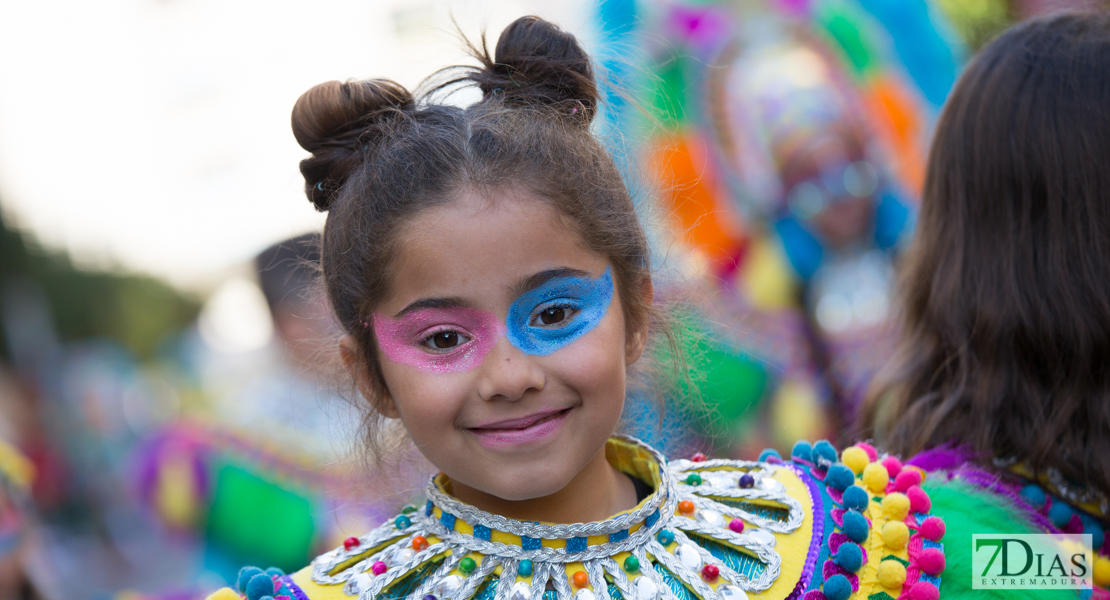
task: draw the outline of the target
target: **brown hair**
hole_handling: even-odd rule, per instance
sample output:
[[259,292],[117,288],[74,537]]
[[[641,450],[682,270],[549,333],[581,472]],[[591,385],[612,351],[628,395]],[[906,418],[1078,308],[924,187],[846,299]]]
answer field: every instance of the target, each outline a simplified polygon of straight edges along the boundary
[[967,68],[943,110],[931,150],[917,234],[902,281],[904,332],[900,354],[867,403],[862,427],[877,429],[886,448],[907,455],[947,443],[968,444],[983,457],[1016,458],[1038,473],[1054,467],[1068,480],[1110,493],[1110,168],[1110,15],[1065,15],[1028,22],[1009,30],[983,50]]
[[[642,292],[651,275],[648,243],[631,198],[611,155],[588,130],[600,100],[589,58],[572,35],[537,17],[522,17],[501,33],[493,57],[484,49],[471,48],[482,65],[446,71],[453,76],[416,98],[401,85],[384,79],[318,84],[300,97],[293,110],[292,123],[296,140],[313,155],[300,163],[308,197],[319,210],[329,212],[324,232],[322,259],[325,286],[342,327],[355,338],[379,397],[384,390],[372,329],[363,324],[386,293],[399,229],[422,210],[451,202],[462,189],[508,186],[529,191],[553,205],[590,250],[609,258],[629,332],[653,321],[651,303]],[[438,94],[461,84],[477,85],[484,97],[467,108],[437,103]]]

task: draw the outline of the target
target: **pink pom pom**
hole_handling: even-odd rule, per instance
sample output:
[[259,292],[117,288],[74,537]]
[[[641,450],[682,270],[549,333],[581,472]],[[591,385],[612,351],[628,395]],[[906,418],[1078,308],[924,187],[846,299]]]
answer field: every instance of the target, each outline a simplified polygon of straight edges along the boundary
[[916,562],[922,571],[930,575],[938,575],[945,570],[946,565],[944,553],[936,548],[926,548],[916,556]]
[[939,591],[937,587],[931,583],[923,581],[919,581],[912,586],[907,594],[908,600],[938,600],[939,596]]
[[940,517],[932,516],[925,519],[920,527],[920,531],[923,536],[929,540],[938,541],[944,537],[946,530],[946,526],[944,522]]
[[920,485],[922,480],[921,473],[914,469],[904,469],[897,474],[894,481],[895,490],[904,493],[911,487]]
[[856,446],[864,450],[868,456],[870,461],[873,462],[877,460],[878,454],[875,448],[870,444],[865,442],[861,442],[856,444]]
[[881,464],[885,467],[891,479],[895,479],[899,472],[902,470],[903,466],[900,460],[893,456],[888,456],[882,460]]
[[908,488],[905,493],[910,502],[910,510],[915,513],[928,513],[931,507],[931,501],[927,493],[919,487],[915,485]]

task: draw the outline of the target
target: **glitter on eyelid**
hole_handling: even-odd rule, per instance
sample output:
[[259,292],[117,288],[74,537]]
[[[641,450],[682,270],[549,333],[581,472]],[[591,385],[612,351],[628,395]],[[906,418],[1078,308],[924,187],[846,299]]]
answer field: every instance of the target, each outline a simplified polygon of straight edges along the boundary
[[[418,310],[394,320],[377,312],[373,317],[373,326],[380,348],[387,359],[395,363],[409,365],[423,372],[436,374],[467,371],[481,364],[483,358],[494,346],[504,326],[496,316],[488,312],[467,308],[430,308]],[[471,339],[450,352],[442,353],[429,352],[418,338],[426,331],[436,326],[455,328]]]

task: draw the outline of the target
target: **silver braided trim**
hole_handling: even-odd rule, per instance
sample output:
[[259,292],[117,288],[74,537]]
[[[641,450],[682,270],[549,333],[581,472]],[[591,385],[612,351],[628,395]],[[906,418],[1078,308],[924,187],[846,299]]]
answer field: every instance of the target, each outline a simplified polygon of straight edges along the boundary
[[[442,560],[438,567],[408,595],[407,600],[420,600],[432,593],[440,600],[471,600],[484,583],[496,576],[494,600],[541,600],[549,584],[561,600],[572,600],[574,592],[565,567],[567,563],[583,563],[595,600],[611,600],[606,576],[627,600],[679,600],[652,563],[658,563],[703,600],[722,600],[719,594],[703,580],[699,569],[690,568],[655,539],[662,529],[670,530],[679,546],[693,545],[703,564],[715,564],[723,581],[750,593],[767,590],[781,574],[781,558],[770,543],[752,535],[754,528],[786,535],[798,529],[806,516],[801,503],[786,493],[781,484],[770,479],[778,467],[764,463],[724,460],[667,462],[657,452],[632,439],[647,452],[660,465],[660,488],[641,506],[624,515],[602,522],[548,525],[513,520],[477,509],[445,494],[431,481],[427,491],[431,504],[469,525],[540,540],[565,540],[622,533],[636,525],[644,525],[624,539],[589,545],[577,552],[543,546],[526,551],[522,545],[489,541],[455,530],[422,510],[409,515],[411,526],[398,530],[392,520],[359,538],[360,544],[350,550],[340,548],[319,556],[312,564],[312,580],[321,585],[343,584],[346,594],[370,600],[429,561]],[[689,538],[684,532],[745,550],[766,566],[755,581],[738,573]],[[718,502],[728,499],[770,502],[787,510],[787,519],[784,523]],[[627,551],[640,560],[640,571],[628,574],[612,557]],[[471,574],[462,577],[458,568],[464,556],[472,553],[483,557]],[[532,577],[517,585],[518,567],[523,560],[533,561]],[[412,539],[418,535],[441,540],[418,552],[412,550]],[[675,514],[679,501],[690,500],[696,509],[691,518]],[[764,482],[755,488],[739,488],[737,478],[744,473]],[[752,529],[738,535],[727,527],[730,517],[750,524]],[[703,485],[688,486],[683,478],[692,471],[704,476]],[[373,575],[371,569],[380,560],[387,568],[381,575]],[[354,559],[359,561],[337,573],[339,566]],[[653,597],[642,596],[654,586],[658,593]],[[658,516],[649,527],[646,521],[654,515]]]

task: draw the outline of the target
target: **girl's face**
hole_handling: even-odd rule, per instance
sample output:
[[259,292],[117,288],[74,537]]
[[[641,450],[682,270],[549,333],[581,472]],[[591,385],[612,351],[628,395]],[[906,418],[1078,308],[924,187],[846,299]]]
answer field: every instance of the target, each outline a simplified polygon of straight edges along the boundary
[[626,367],[639,358],[647,331],[627,332],[620,300],[607,258],[585,249],[579,236],[566,227],[555,208],[527,193],[501,192],[490,198],[467,190],[457,201],[419,213],[400,233],[399,250],[391,274],[391,291],[377,307],[372,320],[378,344],[380,364],[387,390],[382,412],[401,419],[424,456],[457,483],[509,501],[539,498],[556,493],[602,454],[605,441],[614,432],[624,404]]

